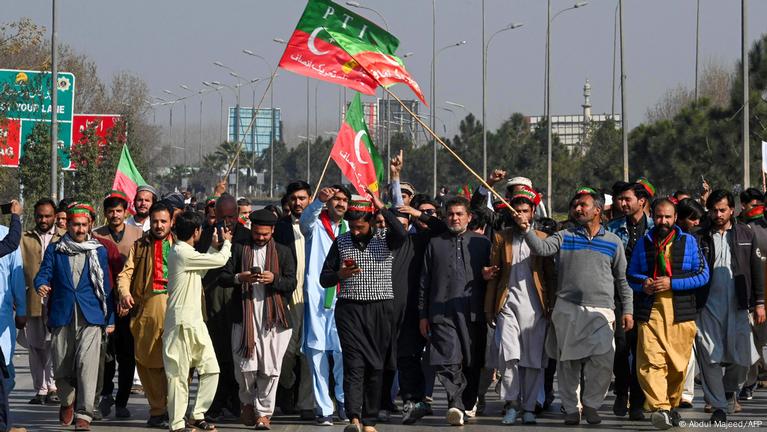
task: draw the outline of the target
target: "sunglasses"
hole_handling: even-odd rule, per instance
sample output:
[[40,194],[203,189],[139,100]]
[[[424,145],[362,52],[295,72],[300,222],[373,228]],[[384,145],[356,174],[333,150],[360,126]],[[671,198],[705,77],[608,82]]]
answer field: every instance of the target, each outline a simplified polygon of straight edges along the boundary
[[429,215],[433,215],[437,212],[436,211],[435,209],[424,209],[426,210],[422,210],[421,212],[426,214]]

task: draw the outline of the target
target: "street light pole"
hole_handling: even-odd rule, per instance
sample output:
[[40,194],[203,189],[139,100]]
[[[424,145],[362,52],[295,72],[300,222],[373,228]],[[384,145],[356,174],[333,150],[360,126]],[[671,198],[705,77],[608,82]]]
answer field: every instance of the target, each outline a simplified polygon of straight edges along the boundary
[[550,85],[550,75],[551,65],[550,61],[551,53],[551,24],[555,18],[564,12],[586,6],[589,3],[584,1],[576,3],[572,6],[564,9],[551,16],[551,0],[548,0],[547,18],[546,41],[545,82],[546,80],[545,91],[545,113],[547,120],[547,201],[546,207],[549,212],[553,212],[552,203],[553,188],[552,181],[552,127],[550,99],[551,90]]
[[[437,97],[436,94],[436,61],[440,53],[447,49],[461,46],[466,44],[467,40],[463,40],[443,47],[438,51],[436,52],[432,59],[431,65],[432,79],[431,88],[432,86],[432,99],[430,107],[430,116],[431,120],[430,125],[431,130],[434,131],[435,122],[434,122]],[[437,196],[437,143],[435,139],[433,141],[433,195]]]
[[750,187],[750,141],[749,120],[750,116],[749,111],[749,64],[747,38],[747,0],[742,0],[742,24],[741,33],[742,55],[743,95],[743,118],[742,122],[743,132],[743,165],[744,169],[743,180],[743,189]]
[[698,97],[698,89],[699,57],[699,45],[700,13],[700,0],[697,0],[696,15],[696,32],[695,55],[695,76],[694,99],[697,103]]
[[57,95],[58,87],[58,66],[57,43],[57,0],[52,0],[52,24],[51,47],[51,81],[50,85],[51,99],[51,163],[50,174],[51,178],[50,182],[51,190],[50,194],[52,199],[57,199],[58,164],[57,160],[58,154],[58,135],[57,108],[58,99]]
[[522,27],[524,23],[512,23],[492,34],[485,43],[484,38],[484,0],[483,1],[483,66],[482,89],[482,118],[483,140],[483,176],[487,178],[487,138],[486,115],[486,99],[487,77],[487,62],[489,46],[495,36],[504,31],[511,30]]
[[276,72],[276,67],[273,69],[271,64],[263,57],[245,48],[242,53],[261,59],[266,65],[271,74],[270,85],[269,89],[270,93],[271,130],[270,135],[270,170],[269,193],[269,197],[273,199],[274,189],[274,148],[276,139],[275,122],[274,94],[275,80],[277,75]]
[[[433,132],[434,130],[434,121],[436,98],[436,82],[436,70],[435,66],[436,60],[436,0],[432,0],[432,55],[430,93],[431,98],[430,111],[431,116],[430,121],[430,127]],[[433,189],[432,198],[437,196],[437,141],[432,137],[433,153]]]
[[626,109],[626,102],[625,79],[626,77],[624,65],[624,43],[623,10],[623,0],[619,0],[619,13],[620,21],[619,25],[620,31],[620,60],[621,82],[621,117],[622,131],[623,153],[623,182],[629,182],[629,166],[628,143],[628,129]]

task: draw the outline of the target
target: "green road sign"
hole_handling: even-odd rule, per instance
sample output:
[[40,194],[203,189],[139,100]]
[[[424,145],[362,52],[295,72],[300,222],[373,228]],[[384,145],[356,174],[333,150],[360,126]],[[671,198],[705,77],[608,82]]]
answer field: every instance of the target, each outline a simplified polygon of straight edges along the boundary
[[[50,123],[52,110],[50,89],[51,73],[42,71],[0,69],[0,117],[4,117],[9,120],[5,126],[7,132],[13,127],[18,128],[18,133],[7,134],[9,139],[4,147],[17,150],[4,153],[0,159],[0,165],[18,167],[19,160],[24,151],[24,144],[35,125],[40,122]],[[68,155],[72,142],[72,122],[74,110],[75,76],[71,73],[59,72],[57,82],[57,109],[59,160],[60,165],[67,170],[71,165]],[[0,136],[3,136],[3,127],[0,123]],[[11,137],[19,140],[11,143]],[[9,153],[14,156],[9,158]]]

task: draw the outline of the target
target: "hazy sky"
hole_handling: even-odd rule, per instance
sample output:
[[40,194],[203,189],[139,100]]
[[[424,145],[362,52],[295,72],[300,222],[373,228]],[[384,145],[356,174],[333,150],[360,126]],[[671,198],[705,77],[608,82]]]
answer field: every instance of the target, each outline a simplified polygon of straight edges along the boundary
[[[202,79],[234,83],[224,70],[212,64],[217,59],[249,78],[268,76],[265,63],[241,52],[247,48],[276,63],[285,47],[272,41],[276,36],[288,40],[307,2],[300,0],[83,0],[59,1],[59,38],[97,62],[103,80],[120,70],[134,71],[147,82],[154,96],[163,96],[163,88],[182,94],[181,83],[200,89]],[[644,119],[646,109],[656,103],[666,89],[682,84],[692,87],[694,79],[696,0],[625,0],[624,15],[627,85],[627,115],[632,128]],[[487,36],[511,22],[524,22],[524,27],[497,35],[490,48],[488,67],[488,126],[494,128],[514,111],[537,116],[543,109],[544,62],[546,0],[486,0],[486,30]],[[552,25],[552,113],[557,114],[580,113],[584,80],[591,80],[593,113],[602,113],[611,111],[614,13],[617,0],[593,0],[584,8],[564,12]],[[437,0],[437,48],[465,39],[468,44],[442,52],[438,60],[436,105],[443,107],[446,100],[461,103],[479,117],[481,109],[481,0]],[[391,32],[400,39],[400,54],[413,51],[414,55],[405,60],[408,68],[428,96],[431,54],[431,0],[361,0],[385,16]],[[740,1],[701,0],[700,54],[702,64],[713,59],[734,68],[740,56]],[[287,142],[295,142],[306,126],[306,78],[282,70],[276,82],[275,105],[282,108]],[[338,125],[339,86],[311,81],[311,128],[314,132],[314,87],[318,86],[319,131],[334,131]],[[50,0],[3,0],[3,22],[27,16],[50,29]],[[767,1],[749,1],[749,41],[755,41],[766,27]],[[215,95],[205,98],[204,124],[218,125],[219,101]],[[458,109],[454,114],[438,108],[438,116],[448,123],[448,133],[464,114]],[[199,106],[196,99],[189,109],[189,121],[197,125]],[[551,0],[554,13],[573,4],[572,0]],[[402,97],[413,98],[411,91],[401,84],[394,88]],[[157,112],[158,122],[167,120],[167,107]],[[372,11],[356,10],[376,22],[378,18]],[[243,91],[243,100],[251,100],[250,89]],[[620,98],[616,94],[616,110],[620,110]],[[226,103],[235,103],[228,91]],[[258,86],[257,97],[265,86]]]

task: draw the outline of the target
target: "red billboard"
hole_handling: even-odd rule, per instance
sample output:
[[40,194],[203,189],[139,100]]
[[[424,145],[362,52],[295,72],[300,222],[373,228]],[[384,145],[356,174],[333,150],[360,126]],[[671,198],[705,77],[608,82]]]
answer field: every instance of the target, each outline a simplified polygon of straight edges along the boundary
[[[73,120],[72,147],[75,148],[80,144],[84,130],[95,123],[96,134],[99,138],[99,146],[107,146],[109,135],[112,129],[120,118],[119,114],[73,114]],[[77,169],[73,161],[68,169]]]
[[21,120],[17,119],[6,119],[0,122],[0,166],[11,167],[17,167],[19,163],[20,153]]

